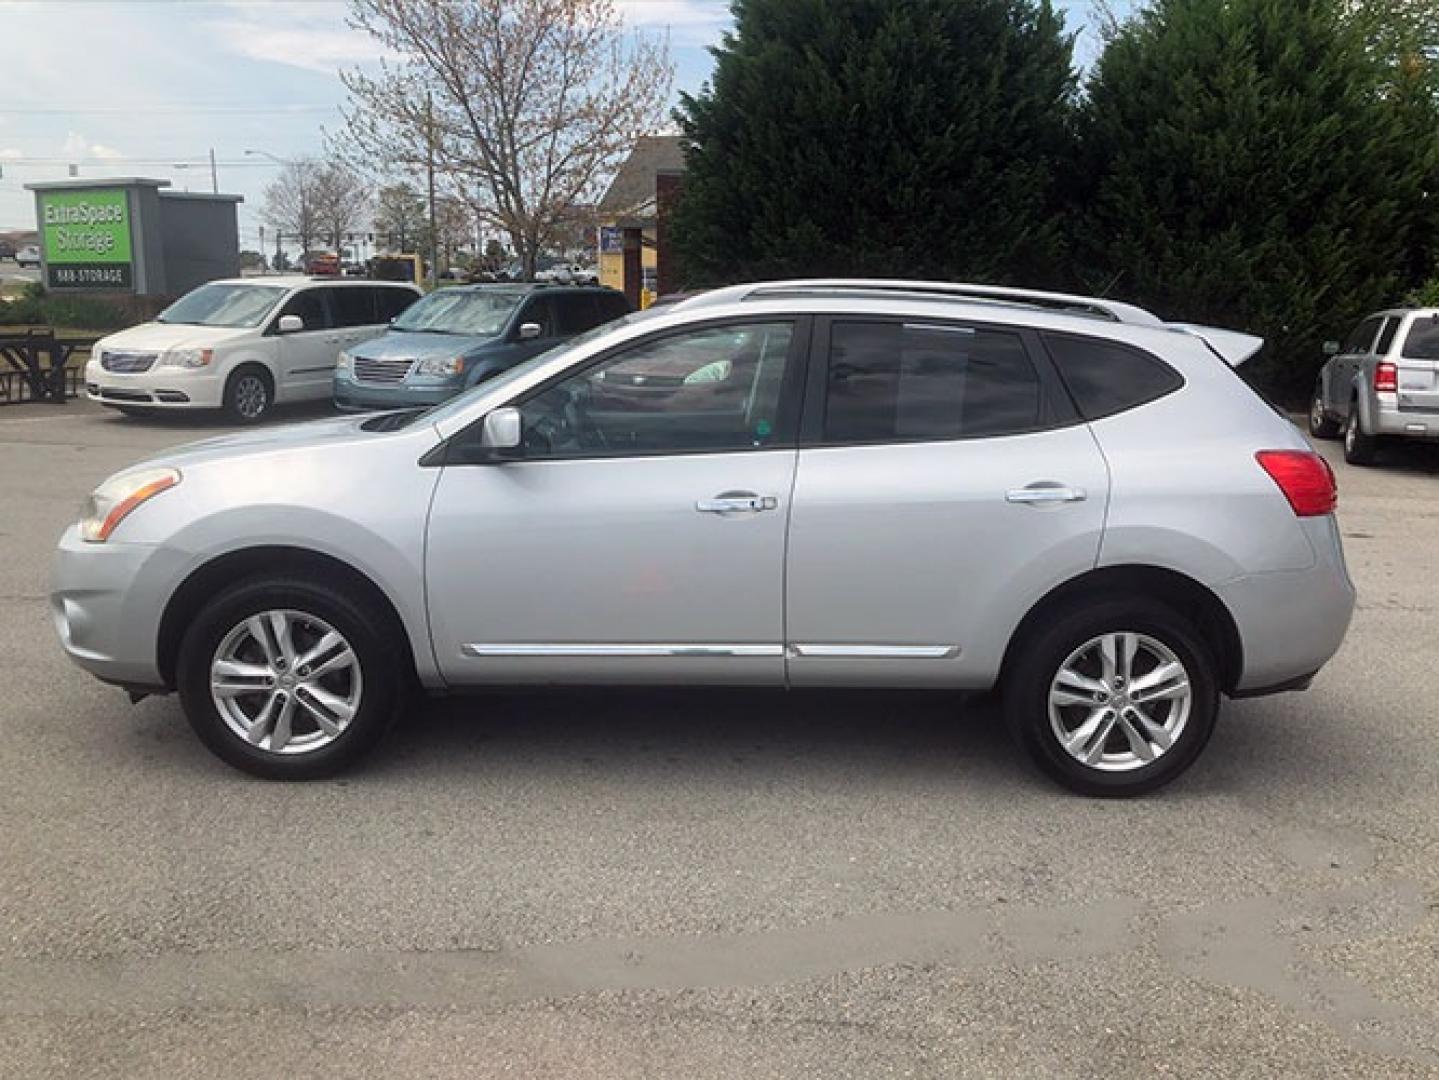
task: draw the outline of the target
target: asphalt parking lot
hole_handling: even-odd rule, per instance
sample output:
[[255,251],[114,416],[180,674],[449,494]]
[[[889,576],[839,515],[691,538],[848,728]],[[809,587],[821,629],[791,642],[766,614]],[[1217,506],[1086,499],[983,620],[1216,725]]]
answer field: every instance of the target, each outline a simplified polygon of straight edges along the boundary
[[1340,480],[1342,526],[1361,601],[1345,648],[1308,693],[1230,704],[1201,763],[1161,796],[1119,803],[1078,800],[1043,782],[1007,744],[991,707],[899,694],[501,693],[432,706],[396,731],[365,770],[329,783],[287,786],[254,781],[221,765],[191,735],[173,698],[130,704],[67,663],[50,628],[45,597],[52,544],[95,482],[159,448],[225,430],[217,423],[132,421],[77,403],[0,410],[0,1076],[371,1076],[668,1077],[1439,1076],[1439,450],[1407,450],[1379,470],[1347,468],[1326,443]]

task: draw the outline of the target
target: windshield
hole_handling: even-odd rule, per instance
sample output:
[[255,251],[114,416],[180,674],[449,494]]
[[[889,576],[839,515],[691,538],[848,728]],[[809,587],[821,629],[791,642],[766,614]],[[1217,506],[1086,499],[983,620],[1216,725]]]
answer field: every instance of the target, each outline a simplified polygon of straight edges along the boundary
[[285,287],[227,283],[210,283],[190,292],[156,316],[159,323],[238,328],[257,327],[287,292]]
[[393,322],[393,328],[402,331],[493,337],[502,332],[513,310],[523,297],[523,293],[505,291],[448,289],[435,292],[415,303]]
[[435,424],[465,409],[476,396],[499,390],[527,376],[539,366],[571,350],[585,345],[622,327],[649,317],[654,313],[647,311],[638,311],[595,327],[564,342],[516,366],[472,387],[445,402],[410,416],[399,426],[405,426],[419,420]]

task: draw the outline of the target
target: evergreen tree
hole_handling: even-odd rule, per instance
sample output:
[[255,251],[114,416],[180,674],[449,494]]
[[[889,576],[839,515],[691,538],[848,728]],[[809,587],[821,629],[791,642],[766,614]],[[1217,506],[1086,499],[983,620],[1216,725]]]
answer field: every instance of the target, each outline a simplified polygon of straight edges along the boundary
[[1158,0],[1151,8],[1117,30],[1096,67],[1081,118],[1080,256],[1075,271],[1083,283],[1151,306],[1166,316],[1253,330],[1271,342],[1256,374],[1275,389],[1296,394],[1306,391],[1321,360],[1320,343],[1343,332],[1375,306],[1394,301],[1408,284],[1436,142],[1415,132],[1412,111],[1386,92],[1387,72],[1345,0]]
[[677,116],[688,139],[688,173],[673,223],[686,284],[809,275],[856,274],[1038,283],[1053,278],[1061,239],[1054,207],[1056,175],[1069,148],[1074,87],[1070,37],[1046,0],[733,0],[734,28],[715,49],[713,82],[698,96],[683,95]]

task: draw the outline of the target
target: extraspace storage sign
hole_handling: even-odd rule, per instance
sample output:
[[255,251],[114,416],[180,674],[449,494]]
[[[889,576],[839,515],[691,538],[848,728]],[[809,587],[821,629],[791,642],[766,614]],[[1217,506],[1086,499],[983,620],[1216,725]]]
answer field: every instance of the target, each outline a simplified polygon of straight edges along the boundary
[[133,262],[130,206],[125,189],[94,189],[40,192],[39,201],[40,227],[47,286],[57,288],[131,289],[133,285]]

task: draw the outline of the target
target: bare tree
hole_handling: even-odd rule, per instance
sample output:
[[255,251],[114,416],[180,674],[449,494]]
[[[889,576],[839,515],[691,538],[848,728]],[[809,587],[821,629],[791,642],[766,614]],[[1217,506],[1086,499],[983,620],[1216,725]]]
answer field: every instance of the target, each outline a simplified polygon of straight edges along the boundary
[[318,194],[318,177],[324,167],[318,160],[310,158],[287,161],[278,177],[266,188],[262,216],[276,231],[276,250],[280,249],[282,236],[294,239],[304,251],[310,251],[312,242],[321,234],[320,201]]
[[414,251],[424,240],[427,228],[427,219],[424,201],[416,189],[406,182],[401,181],[381,188],[377,194],[374,218],[374,226],[378,242],[391,249],[399,252]]
[[341,74],[351,99],[344,113],[349,141],[369,156],[415,172],[432,167],[471,201],[483,220],[506,233],[528,276],[572,204],[596,201],[600,186],[639,136],[658,131],[665,119],[673,70],[666,41],[626,33],[613,0],[351,0],[351,24],[370,34],[398,59],[383,62],[375,76],[357,70]]
[[343,251],[347,236],[363,229],[369,218],[370,188],[363,175],[343,161],[332,161],[324,164],[315,175],[314,193],[320,234],[337,253]]

